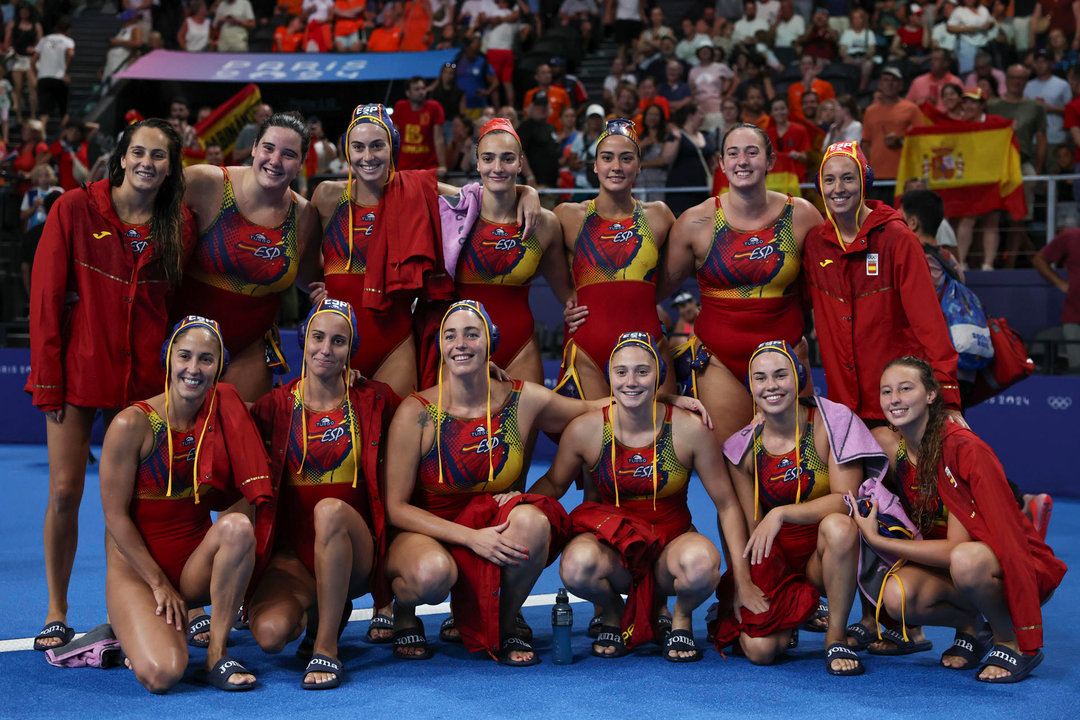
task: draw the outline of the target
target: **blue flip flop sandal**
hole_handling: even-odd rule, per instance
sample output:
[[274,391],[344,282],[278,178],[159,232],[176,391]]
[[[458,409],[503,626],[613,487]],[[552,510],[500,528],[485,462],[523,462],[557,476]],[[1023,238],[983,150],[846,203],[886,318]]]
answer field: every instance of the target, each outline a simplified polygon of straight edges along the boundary
[[314,654],[305,668],[303,678],[312,673],[324,673],[334,675],[333,679],[320,683],[302,681],[301,686],[305,690],[325,690],[337,688],[341,683],[344,674],[342,664],[338,660],[322,654]]
[[[67,626],[63,621],[56,621],[51,623],[47,623],[39,633],[35,636],[33,646],[34,650],[43,651],[58,649],[70,643],[74,637],[75,631]],[[59,638],[62,642],[55,645],[46,645],[41,643],[42,640],[54,638]]]
[[198,680],[218,689],[229,692],[239,692],[253,690],[256,686],[258,681],[241,685],[229,683],[229,678],[235,674],[252,674],[239,662],[232,659],[227,655],[223,655],[214,665],[210,671],[200,670],[196,676]]
[[[986,657],[976,674],[976,679],[982,682],[998,684],[1016,683],[1025,679],[1042,662],[1044,655],[1040,649],[1034,656],[1015,651],[1005,645],[995,645]],[[987,666],[999,667],[1009,671],[1010,675],[1001,677],[984,679],[979,676]]]

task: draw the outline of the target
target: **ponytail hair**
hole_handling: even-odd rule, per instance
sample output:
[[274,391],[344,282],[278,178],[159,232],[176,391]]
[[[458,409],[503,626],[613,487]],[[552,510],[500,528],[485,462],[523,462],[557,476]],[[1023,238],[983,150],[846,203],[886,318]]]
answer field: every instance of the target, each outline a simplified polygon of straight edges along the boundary
[[161,118],[149,118],[127,126],[124,130],[108,164],[110,188],[120,187],[125,181],[125,171],[121,164],[121,160],[129,149],[134,133],[140,128],[147,127],[160,131],[167,137],[168,146],[169,172],[156,194],[150,226],[150,240],[157,255],[160,259],[168,282],[174,288],[179,286],[183,269],[182,261],[183,225],[182,202],[185,190],[185,185],[181,155],[181,138],[171,124]]
[[938,497],[937,486],[937,468],[942,456],[943,440],[943,430],[947,417],[941,388],[928,361],[914,356],[904,356],[891,361],[885,369],[895,366],[911,368],[918,372],[920,381],[928,392],[933,392],[935,396],[928,409],[928,420],[918,451],[918,458],[915,471],[916,491],[913,501],[914,512],[912,520],[918,530],[924,534],[933,526]]

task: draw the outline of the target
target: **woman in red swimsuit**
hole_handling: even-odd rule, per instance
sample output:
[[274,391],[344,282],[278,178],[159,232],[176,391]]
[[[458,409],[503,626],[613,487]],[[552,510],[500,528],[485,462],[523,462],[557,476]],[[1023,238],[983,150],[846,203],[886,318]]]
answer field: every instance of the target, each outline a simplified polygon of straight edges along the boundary
[[749,420],[753,406],[743,382],[751,354],[762,341],[778,337],[799,348],[802,360],[806,364],[802,309],[798,289],[803,239],[823,219],[810,202],[765,189],[766,176],[776,159],[767,133],[745,122],[730,129],[723,138],[721,166],[729,182],[729,191],[684,212],[672,230],[660,284],[662,293],[674,290],[696,269],[703,307],[695,325],[695,333],[710,357],[707,367],[697,378],[698,395],[714,418],[716,435],[721,443]]
[[79,507],[83,491],[91,428],[98,410],[103,410],[106,427],[119,409],[158,390],[162,377],[156,358],[167,331],[167,307],[195,241],[192,219],[180,203],[184,188],[179,137],[167,122],[152,118],[127,127],[110,159],[109,178],[63,194],[51,211],[35,256],[30,304],[31,370],[26,387],[36,407],[45,412],[49,460],[49,500],[44,523],[45,570],[50,594],[46,626],[35,640],[35,649],[44,650],[66,644],[74,633],[66,625],[68,585],[76,550]]
[[248,614],[252,633],[262,649],[276,654],[303,631],[305,614],[314,606],[326,621],[308,629],[312,653],[301,686],[306,689],[329,689],[339,686],[343,673],[336,640],[343,626],[331,620],[347,621],[352,599],[371,590],[377,606],[389,604],[389,594],[383,571],[386,540],[385,519],[379,488],[383,481],[382,440],[399,399],[387,385],[366,379],[347,387],[348,363],[361,341],[350,305],[328,297],[312,310],[298,332],[305,359],[301,377],[261,398],[251,410],[272,457],[271,474],[279,490],[275,552],[252,597]]
[[[597,143],[595,168],[601,188],[595,200],[557,205],[555,213],[561,223],[577,296],[576,307],[567,310],[568,329],[565,343],[560,393],[591,399],[608,396],[609,386],[602,368],[622,332],[642,331],[660,339],[660,355],[670,365],[671,357],[657,312],[656,268],[675,217],[665,203],[635,201],[631,191],[641,168],[641,153],[633,123],[624,119],[609,120]],[[667,379],[665,389],[674,389],[674,378]]]
[[253,165],[223,168],[195,164],[184,171],[187,188],[184,200],[198,222],[199,241],[178,297],[178,314],[196,314],[217,319],[221,324],[226,346],[233,358],[225,380],[235,384],[246,401],[253,402],[270,390],[272,374],[267,362],[273,348],[280,357],[276,341],[275,323],[280,293],[289,288],[297,277],[298,261],[309,244],[317,245],[318,215],[308,202],[289,188],[300,170],[309,145],[307,125],[297,113],[275,113],[262,126],[252,149]]
[[229,504],[239,489],[257,508],[269,507],[273,498],[266,455],[254,424],[235,387],[217,383],[228,361],[220,331],[215,321],[193,316],[181,320],[160,352],[166,370],[165,392],[121,411],[105,437],[101,462],[101,490],[106,526],[106,597],[111,625],[137,679],[152,693],[165,693],[181,679],[189,663],[185,631],[188,603],[212,603],[216,611],[210,626],[205,670],[200,673],[208,684],[226,691],[250,690],[256,678],[226,653],[226,640],[254,568],[258,549],[254,525],[243,512],[222,513],[212,524],[210,512]]

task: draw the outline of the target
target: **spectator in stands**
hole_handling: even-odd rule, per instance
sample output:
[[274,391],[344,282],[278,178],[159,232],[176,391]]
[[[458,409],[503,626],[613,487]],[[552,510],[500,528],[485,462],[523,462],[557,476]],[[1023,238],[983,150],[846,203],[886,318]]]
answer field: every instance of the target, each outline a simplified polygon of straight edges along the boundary
[[[640,96],[638,108],[640,112],[635,115],[638,116],[648,107],[652,105],[658,105],[666,118],[670,118],[671,111],[668,101],[657,93],[657,84],[650,75],[643,79],[639,85],[639,92]],[[640,136],[644,131],[643,127],[639,121],[640,117],[635,117],[635,121],[637,125],[637,130]]]
[[639,42],[648,42],[658,47],[662,38],[668,37],[674,40],[675,36],[674,30],[664,24],[665,19],[663,9],[658,5],[654,5],[649,12],[649,26],[642,31],[639,37]]
[[671,62],[677,62],[683,65],[683,71],[685,75],[689,70],[691,66],[683,64],[683,61],[679,59],[675,51],[676,45],[674,38],[670,37],[665,37],[660,40],[659,46],[660,50],[659,55],[653,58],[642,70],[643,75],[652,77],[658,84],[662,82],[666,76],[667,65]]
[[[676,45],[675,52],[676,57],[689,67],[695,66],[698,63],[695,52],[695,41],[700,34],[708,37],[708,33],[706,29],[703,21],[695,22],[691,17],[684,17],[682,21],[682,36]],[[697,26],[701,24],[701,29]]]
[[743,16],[734,23],[732,37],[736,43],[755,42],[756,33],[760,31],[769,32],[771,28],[771,22],[766,16],[758,14],[758,3],[753,0],[749,0],[743,4]]
[[[800,97],[801,108],[801,112],[797,114],[793,114],[793,118],[797,119],[806,124],[812,124],[821,128],[822,132],[827,131],[828,127],[832,120],[831,115],[828,123],[822,126],[819,117],[819,112],[821,111],[822,103],[817,92],[811,89],[804,91]],[[825,103],[834,102],[836,98],[827,98]]]
[[545,63],[538,66],[534,76],[538,86],[531,89],[525,94],[524,101],[525,108],[532,104],[532,98],[539,93],[544,93],[551,111],[547,121],[554,126],[558,132],[561,128],[561,111],[566,107],[574,107],[566,90],[552,84],[553,77],[551,65]]
[[580,30],[583,41],[588,49],[594,49],[594,29],[601,27],[599,5],[597,0],[561,0],[556,18],[560,25],[573,25]]
[[741,104],[742,110],[741,121],[747,123],[755,125],[766,132],[772,119],[764,112],[766,98],[764,89],[760,84],[751,83],[746,88]]
[[[668,166],[668,187],[704,187],[711,186],[713,173],[715,169],[715,149],[706,134],[701,131],[705,120],[705,114],[692,102],[673,116],[669,135],[663,149],[662,158]],[[708,191],[665,193],[665,200],[676,218],[686,210],[699,204],[709,195]]]
[[1071,42],[1072,50],[1080,50],[1080,37],[1077,33],[1077,10],[1076,0],[1038,0],[1035,5],[1029,30],[1029,42],[1028,47],[1041,47],[1044,36],[1052,29],[1059,29]]
[[557,133],[557,139],[559,144],[560,164],[563,167],[569,168],[569,148],[580,132],[576,128],[577,118],[576,112],[573,107],[568,107],[563,110],[561,117],[562,125],[562,130]]
[[498,80],[492,67],[485,56],[480,51],[480,38],[472,34],[467,38],[461,54],[456,58],[457,85],[465,94],[466,114],[474,121],[489,104],[489,98],[498,86]]
[[[957,268],[960,269],[958,258],[957,241],[956,235],[948,219],[943,217],[937,226],[934,237],[937,245],[947,250],[951,257],[957,259]],[[906,179],[903,188],[903,195],[915,191],[928,191],[928,184],[925,178],[914,177]]]
[[367,8],[367,0],[335,0],[333,15],[333,39],[334,49],[339,52],[363,52],[367,41],[364,36],[365,16]]
[[625,62],[621,57],[617,56],[613,60],[609,73],[605,78],[603,84],[603,102],[610,105],[614,103],[616,93],[619,87],[624,84],[637,85],[638,81],[637,77],[633,72],[627,71]]
[[1068,71],[1080,63],[1080,55],[1077,50],[1070,46],[1064,33],[1059,28],[1053,28],[1048,34],[1047,48],[1050,52],[1053,60],[1053,72],[1063,77],[1067,77]]
[[209,165],[220,167],[224,167],[224,154],[221,145],[215,142],[211,142],[205,146],[204,162]]
[[6,74],[2,64],[0,64],[0,140],[3,144],[3,155],[7,155],[7,150],[6,146],[9,141],[9,118],[12,105],[13,88],[11,84],[4,75]]
[[823,151],[835,142],[854,141],[861,142],[863,138],[863,126],[859,119],[862,114],[852,95],[844,94],[835,99],[837,106],[835,117],[829,128],[821,149]]
[[306,29],[302,15],[289,16],[286,23],[277,27],[274,32],[273,52],[292,53],[303,51],[306,45]]
[[868,25],[868,14],[861,8],[856,8],[850,13],[851,26],[842,33],[838,41],[840,58],[843,63],[860,67],[860,90],[865,89],[870,77],[877,44],[877,37]]
[[790,65],[798,55],[795,45],[806,31],[806,22],[802,15],[796,13],[793,0],[781,0],[776,18],[770,29],[770,37],[774,51],[778,59],[785,65]]
[[[337,143],[326,137],[324,126],[319,117],[309,116],[307,122],[310,139],[308,151],[305,160],[304,173],[306,177],[327,174],[331,171],[331,165],[338,156]],[[437,131],[441,133],[441,127]]]
[[213,12],[214,16],[213,27],[218,35],[217,51],[222,52],[230,52],[243,53],[248,51],[248,40],[250,31],[255,28],[255,16],[251,3],[247,0],[219,0]]
[[645,0],[605,0],[605,24],[610,24],[613,28],[614,38],[619,46],[619,54],[625,58],[631,52],[635,49],[636,42],[646,23],[645,8],[646,4]]
[[89,144],[97,134],[99,127],[97,123],[69,120],[64,127],[60,138],[50,146],[50,153],[56,160],[59,170],[59,184],[66,192],[90,181],[90,163],[88,158]]
[[[1080,372],[1080,228],[1066,228],[1058,233],[1050,243],[1035,255],[1032,262],[1036,270],[1052,285],[1066,295],[1061,317],[1063,339],[1069,342],[1065,347],[1068,360],[1069,373]],[[1052,269],[1051,264],[1066,268],[1066,276],[1063,280],[1058,273]]]
[[822,64],[816,56],[805,52],[801,57],[799,63],[799,68],[802,79],[789,86],[787,98],[789,107],[795,114],[803,115],[802,96],[807,90],[812,90],[817,94],[818,102],[835,97],[835,90],[829,82],[818,77],[821,70]]
[[253,110],[253,120],[242,128],[238,134],[232,153],[232,165],[252,165],[252,156],[251,152],[259,129],[262,125],[273,113],[271,106],[265,103],[259,103]]
[[[956,223],[957,255],[962,268],[966,269],[968,256],[974,241],[976,224],[978,224],[983,243],[983,258],[981,270],[993,271],[1000,240],[999,225],[999,212],[995,210],[987,213],[953,218]],[[972,88],[963,93],[960,108],[960,120],[970,123],[984,123],[986,119],[986,96],[980,88]]]
[[552,74],[552,86],[564,89],[571,101],[571,105],[576,111],[588,100],[588,93],[583,83],[574,75],[567,73],[567,64],[564,58],[555,55],[549,62]]
[[212,23],[205,0],[191,0],[188,5],[188,15],[181,25],[177,34],[177,42],[181,50],[192,52],[201,52],[215,49],[217,40],[212,31]]
[[34,49],[43,37],[43,30],[34,6],[27,0],[23,0],[15,7],[15,16],[5,27],[4,47],[13,54],[11,67],[12,81],[14,89],[13,104],[19,125],[23,124],[23,86],[25,82],[29,99],[30,117],[35,119],[38,114],[37,77],[33,61]]
[[988,9],[980,4],[978,0],[963,0],[963,5],[953,11],[947,22],[947,30],[957,38],[956,53],[960,73],[970,72],[974,65],[974,55],[992,40],[995,23]]
[[51,158],[48,145],[44,142],[45,132],[45,125],[36,118],[31,118],[24,121],[21,126],[22,141],[11,163],[11,167],[17,179],[16,191],[21,195],[31,187],[31,172],[35,166],[42,164],[48,164]]
[[786,99],[781,96],[772,98],[769,105],[771,121],[767,130],[768,135],[775,149],[778,154],[785,154],[797,164],[799,182],[806,182],[806,169],[808,154],[811,148],[809,135],[806,129],[801,124],[790,122],[790,112]]
[[642,130],[639,134],[639,145],[641,150],[640,173],[635,183],[635,188],[645,188],[650,190],[642,200],[649,201],[664,201],[664,194],[658,190],[666,186],[668,179],[668,164],[663,157],[663,149],[668,136],[667,121],[667,114],[663,112],[660,105],[650,104],[644,108],[640,125]]
[[771,98],[776,94],[771,81],[771,74],[764,58],[757,53],[740,47],[736,49],[731,62],[731,66],[739,81],[732,94],[737,98],[744,97],[746,89],[750,84],[757,84],[762,86],[766,98]]
[[507,0],[492,0],[480,10],[473,26],[481,32],[482,44],[489,62],[494,70],[503,90],[502,99],[504,104],[515,105],[515,96],[513,81],[515,63],[513,50],[519,27],[520,10]]
[[575,187],[586,188],[598,188],[599,184],[594,167],[596,143],[605,126],[605,114],[603,106],[595,103],[586,108],[584,128],[576,136],[569,147],[568,165],[575,178]]
[[70,36],[71,25],[68,17],[62,17],[57,22],[53,32],[43,37],[34,49],[33,58],[38,81],[38,103],[39,119],[47,127],[50,113],[55,111],[61,119],[61,124],[66,123],[68,118],[68,99],[70,83],[69,67],[75,53],[75,43]]
[[190,116],[190,106],[185,97],[173,97],[170,103],[169,119],[177,121],[174,126],[181,138],[183,147],[189,149],[201,149],[194,127],[187,123]]
[[797,44],[802,53],[810,55],[828,62],[833,60],[837,57],[838,49],[838,33],[829,24],[829,11],[824,7],[820,6],[815,8],[809,27]]
[[415,75],[407,82],[406,97],[395,104],[393,112],[393,121],[401,136],[400,155],[396,166],[403,170],[436,168],[438,177],[443,179],[447,172],[444,137],[442,127],[445,120],[441,104],[427,97],[425,79]]
[[996,87],[996,95],[1001,96],[1006,92],[1005,79],[1005,73],[999,69],[994,67],[992,56],[984,51],[981,51],[975,55],[974,70],[966,76],[964,87],[976,87],[980,78],[988,78]]
[[399,3],[392,2],[385,5],[380,24],[373,29],[369,36],[367,47],[368,52],[398,52],[401,48],[404,36],[403,15]]
[[450,62],[444,64],[436,81],[426,89],[429,97],[439,103],[443,110],[445,120],[444,125],[444,139],[449,142],[452,132],[452,124],[454,119],[466,113],[465,94],[457,85],[456,78],[457,72],[455,63]]
[[729,66],[716,60],[716,50],[711,43],[701,42],[697,51],[700,64],[689,72],[689,84],[695,104],[703,115],[705,129],[710,130],[721,125],[720,103],[723,97],[729,94],[735,77],[734,73]]
[[1035,77],[1028,81],[1024,89],[1024,96],[1041,104],[1046,113],[1047,125],[1046,136],[1048,145],[1052,148],[1066,142],[1067,137],[1064,128],[1064,116],[1065,106],[1073,99],[1073,94],[1067,81],[1053,74],[1053,60],[1046,49],[1035,50],[1034,61]]
[[[527,182],[537,188],[557,187],[559,169],[558,164],[559,156],[556,136],[557,130],[548,120],[550,116],[550,105],[547,93],[541,90],[530,95],[526,119],[517,127],[528,168]],[[543,205],[549,209],[554,207],[557,196],[544,194],[541,198]]]
[[[1002,97],[988,102],[985,112],[1006,117],[1012,120],[1020,150],[1022,171],[1025,175],[1040,174],[1044,167],[1047,148],[1047,121],[1045,109],[1039,102],[1024,97],[1024,91],[1030,76],[1029,70],[1023,64],[1014,64],[1006,70],[1006,91]],[[1032,212],[1033,196],[1028,201],[1028,212]],[[1025,192],[1030,187],[1030,183],[1025,183]]]
[[674,323],[668,338],[672,347],[676,347],[680,344],[690,339],[694,334],[694,324],[701,311],[701,306],[691,293],[683,291],[676,294],[672,299],[672,303],[679,316]]
[[[51,190],[41,201],[40,209],[41,221],[31,227],[24,233],[20,253],[20,267],[23,289],[29,297],[31,286],[31,273],[34,256],[44,228],[44,222],[54,203],[63,193],[62,189],[54,186]],[[50,169],[48,165],[41,167]],[[55,175],[51,176],[55,179]]]
[[671,111],[676,111],[692,101],[692,92],[689,84],[683,81],[683,66],[680,62],[668,62],[666,69],[665,80],[659,87],[659,94],[666,99]]
[[[903,73],[896,66],[886,66],[878,82],[878,99],[867,108],[863,118],[863,138],[862,149],[867,155],[876,179],[896,179],[901,150],[906,134],[911,128],[924,125],[926,121],[917,105],[900,97],[903,86]],[[894,188],[878,184],[871,192],[871,197],[887,198],[891,202]]]
[[931,31],[929,25],[929,14],[925,13],[920,5],[913,3],[909,7],[904,25],[898,28],[891,42],[889,52],[889,59],[894,60],[908,59],[913,62],[920,63],[926,54],[931,48]]
[[[1068,72],[1068,79],[1073,98],[1065,107],[1063,126],[1070,139],[1074,154],[1074,166],[1080,172],[1080,66],[1075,66]],[[1076,197],[1079,202],[1080,197]]]
[[[962,97],[964,90],[960,84],[954,83],[949,83],[943,87],[941,92],[942,106],[944,110],[944,117],[938,117],[934,119],[935,122],[946,120],[960,120]],[[926,112],[932,108],[923,104],[922,108],[929,119],[931,116]],[[975,87],[982,89],[982,85],[987,83],[981,81]],[[992,96],[984,90],[988,98]]]
[[47,164],[42,164],[34,167],[30,173],[31,186],[22,197],[20,209],[20,218],[23,230],[28,231],[43,223],[47,217],[48,209],[44,207],[46,196],[53,192],[64,192],[64,188],[57,185],[57,177],[51,166]]
[[1012,19],[1013,39],[1016,51],[1022,54],[1031,48],[1031,27],[1033,16],[1038,0],[1013,0],[1009,4],[1012,10]]
[[715,147],[720,147],[723,136],[732,128],[737,124],[741,123],[740,110],[738,102],[733,97],[727,97],[722,100],[721,107],[721,113],[723,120],[722,124],[713,130],[713,143]]
[[133,10],[125,10],[119,14],[122,26],[114,36],[108,39],[108,50],[105,56],[105,62],[101,72],[101,83],[107,83],[113,74],[123,68],[137,53],[144,43],[143,35],[139,26],[137,13]]
[[925,103],[930,103],[939,111],[943,113],[948,112],[942,100],[942,92],[944,87],[949,84],[961,84],[960,78],[950,72],[951,59],[947,50],[939,48],[931,51],[929,58],[929,71],[914,78],[906,96],[907,100],[921,106]]

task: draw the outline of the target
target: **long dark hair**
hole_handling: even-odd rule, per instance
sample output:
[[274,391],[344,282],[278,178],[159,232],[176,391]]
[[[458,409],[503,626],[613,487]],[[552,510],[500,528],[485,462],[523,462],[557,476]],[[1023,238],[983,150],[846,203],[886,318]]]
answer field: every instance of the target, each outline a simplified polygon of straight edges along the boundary
[[923,359],[913,356],[903,356],[890,362],[885,369],[895,366],[907,367],[917,371],[920,381],[928,392],[934,392],[935,396],[928,409],[929,415],[924,434],[918,450],[918,457],[915,472],[916,495],[912,500],[914,513],[911,519],[919,531],[924,534],[933,526],[939,497],[937,490],[937,468],[942,456],[943,440],[942,433],[947,417],[941,388],[929,363]]
[[[668,133],[667,126],[667,120],[664,114],[662,107],[654,103],[649,105],[643,110],[642,117],[642,125],[644,129],[644,134],[653,138],[657,143],[664,143]],[[645,117],[652,108],[656,108],[659,115],[659,123],[655,129],[651,129],[645,122]]]
[[183,225],[182,204],[185,188],[181,155],[181,139],[177,132],[165,119],[149,118],[127,126],[124,130],[108,164],[110,187],[120,187],[125,181],[125,171],[120,162],[128,150],[135,132],[144,127],[155,129],[163,133],[167,138],[169,162],[169,172],[155,197],[150,225],[150,240],[163,266],[168,281],[174,288],[180,284],[183,268],[182,263]]

